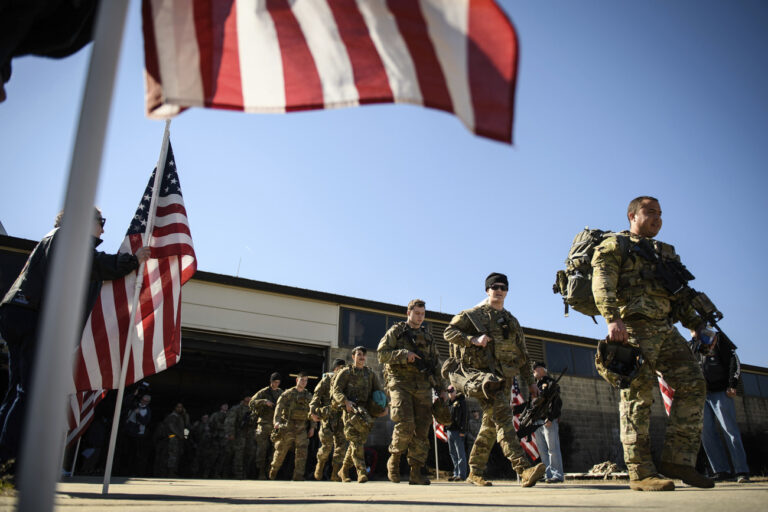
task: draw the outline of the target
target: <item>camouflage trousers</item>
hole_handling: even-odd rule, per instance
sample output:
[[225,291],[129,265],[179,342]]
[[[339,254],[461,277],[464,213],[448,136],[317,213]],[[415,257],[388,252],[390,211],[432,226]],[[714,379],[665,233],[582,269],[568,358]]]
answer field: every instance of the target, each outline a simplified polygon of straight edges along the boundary
[[364,453],[364,446],[371,429],[362,431],[352,427],[347,420],[349,415],[346,411],[343,413],[344,423],[343,433],[349,444],[344,459],[344,463],[353,464],[358,473],[363,475],[367,474]]
[[431,389],[427,382],[421,385],[410,383],[399,383],[390,378],[389,387],[391,402],[391,418],[395,423],[389,448],[389,452],[398,454],[407,451],[408,465],[420,467],[426,463],[429,450],[429,432],[432,416],[432,410]]
[[694,467],[701,439],[703,409],[706,395],[706,386],[700,366],[681,335],[674,326],[666,321],[625,321],[630,343],[640,347],[645,361],[630,387],[621,391],[620,411],[621,439],[623,445],[625,462],[631,479],[641,479],[657,473],[652,460],[649,435],[651,407],[654,389],[658,387],[656,371],[660,372],[665,380],[675,391],[667,425],[661,461]]
[[271,425],[263,423],[258,425],[254,438],[255,440],[256,446],[253,465],[260,478],[267,478],[269,455],[270,449],[272,445],[270,438],[273,429]]
[[347,450],[348,442],[343,431],[343,425],[340,415],[334,413],[329,421],[323,421],[319,430],[318,436],[321,444],[317,454],[317,460],[319,465],[324,465],[332,454],[332,466],[336,467],[341,465]]
[[289,420],[287,425],[281,428],[281,435],[274,445],[274,452],[272,462],[270,467],[270,471],[275,473],[280,470],[285,458],[290,450],[294,448],[294,468],[293,479],[300,479],[304,477],[307,457],[309,440],[307,436],[307,421],[303,420],[301,421]]
[[510,405],[511,397],[510,389],[498,392],[492,399],[478,399],[483,413],[481,425],[469,457],[469,465],[472,472],[477,475],[483,475],[493,446],[498,441],[506,458],[510,461],[514,470],[519,474],[531,465],[521,446],[514,427],[512,409]]
[[244,433],[243,433],[228,441],[226,459],[227,461],[231,460],[232,479],[245,479],[244,467],[245,449],[246,439]]

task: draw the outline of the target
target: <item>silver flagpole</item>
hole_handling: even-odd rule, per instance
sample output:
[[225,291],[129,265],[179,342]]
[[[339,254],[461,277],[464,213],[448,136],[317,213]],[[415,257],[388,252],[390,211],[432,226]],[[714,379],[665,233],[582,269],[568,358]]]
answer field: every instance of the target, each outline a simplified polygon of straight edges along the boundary
[[439,470],[438,447],[436,431],[437,429],[437,424],[433,418],[433,433],[434,439],[435,461],[435,467],[436,471],[435,480],[439,480]]
[[41,320],[30,401],[25,416],[36,421],[25,421],[23,442],[20,459],[18,510],[22,512],[38,512],[52,509],[56,484],[61,468],[61,443],[60,426],[66,423],[65,408],[72,377],[72,354],[81,334],[87,275],[91,260],[91,235],[94,223],[93,210],[117,67],[119,59],[128,4],[127,0],[99,2],[93,48],[83,96],[79,123],[71,160],[64,209],[63,226],[57,236],[57,247],[52,259],[50,277],[47,284]]
[[[146,264],[142,264],[137,271],[128,335],[122,362],[120,378],[114,413],[103,483],[102,494],[108,494],[114,458],[114,453],[119,426],[128,364],[133,344],[136,338],[136,330],[135,323],[143,278],[144,271]],[[146,227],[143,237],[143,247],[149,244],[154,224],[157,200],[164,172],[169,140],[169,132],[170,120],[166,120],[165,129],[160,154],[157,165],[153,185],[153,190]]]

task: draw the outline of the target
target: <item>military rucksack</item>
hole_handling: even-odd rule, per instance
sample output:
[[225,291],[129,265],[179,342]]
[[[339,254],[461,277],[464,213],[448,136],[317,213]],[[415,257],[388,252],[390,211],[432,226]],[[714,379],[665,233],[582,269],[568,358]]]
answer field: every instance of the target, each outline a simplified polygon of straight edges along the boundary
[[594,250],[602,241],[611,236],[615,236],[619,242],[623,254],[629,254],[629,238],[625,235],[586,227],[574,237],[568,256],[565,261],[566,269],[557,271],[553,292],[562,294],[565,310],[565,317],[569,314],[569,307],[585,315],[591,316],[596,324],[595,316],[601,314],[596,306],[592,292],[592,267],[591,263]]

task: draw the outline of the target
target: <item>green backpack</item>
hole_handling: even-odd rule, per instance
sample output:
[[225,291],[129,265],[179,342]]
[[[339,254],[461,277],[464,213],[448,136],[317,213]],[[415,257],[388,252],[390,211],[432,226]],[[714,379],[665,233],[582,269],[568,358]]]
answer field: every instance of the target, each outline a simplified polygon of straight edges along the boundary
[[595,229],[586,228],[574,237],[568,256],[565,261],[566,269],[557,271],[553,292],[562,294],[565,310],[565,317],[569,316],[569,308],[591,317],[597,323],[594,317],[601,314],[596,306],[592,292],[592,269],[591,262],[594,250],[602,241],[611,236],[616,236],[622,248],[622,253],[629,253],[629,237],[617,233]]

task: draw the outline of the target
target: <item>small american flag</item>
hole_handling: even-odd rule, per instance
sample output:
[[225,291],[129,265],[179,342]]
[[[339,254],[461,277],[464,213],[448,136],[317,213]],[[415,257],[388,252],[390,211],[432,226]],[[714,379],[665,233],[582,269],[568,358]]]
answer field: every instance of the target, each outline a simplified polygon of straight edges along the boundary
[[445,431],[445,425],[438,423],[433,418],[433,426],[435,433],[436,437],[444,442],[448,442],[447,434]]
[[129,326],[136,279],[136,272],[117,280],[104,282],[100,295],[88,319],[75,358],[75,387],[79,391],[119,388],[122,359],[130,328],[136,331],[127,370],[126,386],[166,369],[179,361],[181,354],[181,288],[192,276],[196,269],[196,260],[172,149],[168,141],[167,154],[155,211],[149,212],[157,168],[154,170],[121,247],[121,252],[134,252],[144,245],[143,236],[152,215],[154,220],[152,233],[147,244],[151,249],[151,259],[147,261],[143,275],[135,326]]
[[[538,448],[535,439],[535,434],[531,434],[530,442],[526,436],[520,443],[524,450],[531,459],[535,460],[539,458]],[[520,392],[517,377],[513,378],[513,385],[511,403],[512,407],[526,403],[525,402]],[[516,430],[520,427],[519,414],[513,416],[513,422]]]
[[663,400],[666,413],[669,416],[674,396],[674,389],[669,386],[663,378],[662,376],[658,375],[657,377],[659,382],[660,392]]
[[94,412],[97,405],[108,394],[103,390],[97,391],[84,391],[69,395],[70,399],[69,407],[67,409],[67,417],[69,429],[66,441],[67,446],[76,441],[87,429],[94,418]]

